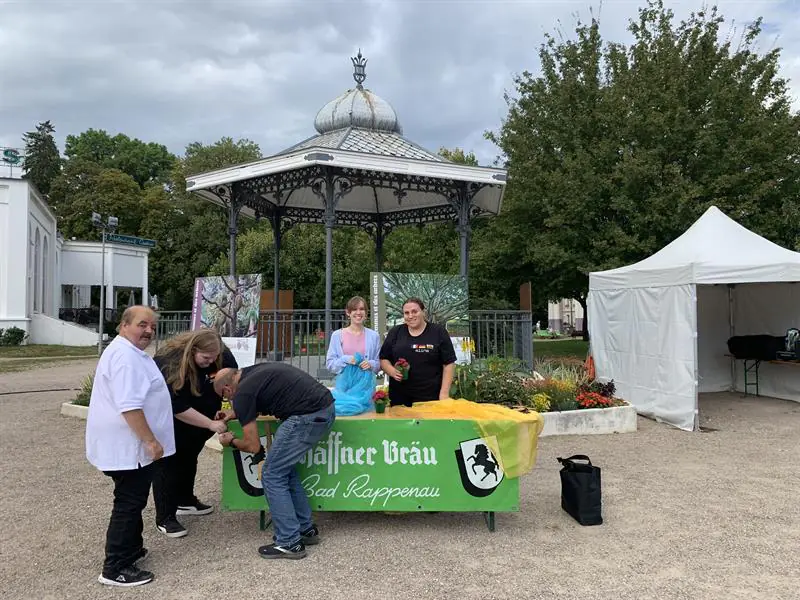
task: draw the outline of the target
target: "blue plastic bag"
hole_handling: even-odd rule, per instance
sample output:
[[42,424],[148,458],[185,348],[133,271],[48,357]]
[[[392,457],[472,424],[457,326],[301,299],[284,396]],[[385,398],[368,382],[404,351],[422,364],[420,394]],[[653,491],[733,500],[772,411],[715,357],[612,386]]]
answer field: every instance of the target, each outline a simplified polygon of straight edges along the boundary
[[349,416],[361,414],[372,409],[372,400],[375,384],[375,378],[372,370],[361,369],[359,365],[363,359],[361,355],[356,352],[354,364],[347,365],[336,378],[334,388],[332,392],[335,402],[335,412],[337,416]]

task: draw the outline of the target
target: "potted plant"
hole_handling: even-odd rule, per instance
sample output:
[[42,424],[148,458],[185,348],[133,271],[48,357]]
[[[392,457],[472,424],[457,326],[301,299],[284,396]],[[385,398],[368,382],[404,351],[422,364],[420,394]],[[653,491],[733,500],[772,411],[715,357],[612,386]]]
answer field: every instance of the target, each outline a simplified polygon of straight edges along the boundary
[[380,389],[375,391],[372,398],[375,405],[375,409],[376,413],[384,413],[387,406],[389,402],[389,396],[387,391]]
[[410,366],[407,360],[403,358],[397,360],[394,366],[401,374],[405,381],[408,377],[408,373],[410,369]]

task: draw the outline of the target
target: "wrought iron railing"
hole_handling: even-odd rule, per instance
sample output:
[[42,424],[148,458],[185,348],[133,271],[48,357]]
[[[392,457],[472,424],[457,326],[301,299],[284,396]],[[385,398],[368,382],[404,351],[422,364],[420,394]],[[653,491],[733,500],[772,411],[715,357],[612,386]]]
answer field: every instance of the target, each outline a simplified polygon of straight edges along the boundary
[[[59,308],[59,319],[65,321],[72,322],[96,331],[98,330],[99,324],[100,309],[96,307],[88,308]],[[105,313],[104,332],[111,338],[117,334],[117,328],[124,308],[114,309],[106,308]]]
[[469,312],[469,334],[474,345],[473,357],[479,359],[494,357],[518,360],[523,367],[533,371],[533,326],[531,313],[526,311],[496,310],[475,310]]
[[[324,309],[298,309],[292,310],[264,311],[260,313],[257,328],[256,362],[273,361],[288,362],[322,380],[329,380],[333,377],[324,366],[327,350]],[[524,367],[533,370],[533,327],[530,313],[522,311],[478,311],[469,311],[469,322],[451,327],[453,336],[471,337],[473,358],[480,360],[492,357],[515,359]],[[163,310],[159,315],[156,344],[178,333],[190,329],[191,311],[168,312]],[[346,316],[344,310],[333,310],[331,321],[333,331],[346,325]]]
[[158,315],[155,348],[157,351],[159,343],[178,334],[191,329],[191,311],[159,311]]

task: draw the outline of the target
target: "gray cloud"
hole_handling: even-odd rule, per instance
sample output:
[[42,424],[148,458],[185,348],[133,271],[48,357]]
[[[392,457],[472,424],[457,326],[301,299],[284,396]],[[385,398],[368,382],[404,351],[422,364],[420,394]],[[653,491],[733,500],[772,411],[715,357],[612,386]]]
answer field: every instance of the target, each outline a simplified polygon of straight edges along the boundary
[[[537,51],[544,35],[559,26],[570,33],[577,13],[584,21],[590,18],[589,2],[352,0],[346,1],[247,2],[208,0],[190,2],[150,1],[0,2],[0,145],[20,146],[22,133],[43,119],[53,120],[59,138],[94,127],[163,143],[178,154],[193,140],[210,143],[225,135],[254,139],[266,154],[278,151],[313,134],[313,119],[318,109],[352,85],[350,58],[360,45],[368,59],[366,86],[394,105],[407,137],[430,149],[458,146],[475,151],[482,163],[492,161],[498,150],[482,138],[484,130],[498,128],[505,114],[504,91],[512,91],[514,73],[537,69]],[[782,75],[791,78],[795,98],[800,97],[800,40],[790,34],[800,29],[800,20],[794,2],[719,2],[725,17],[743,25],[760,15],[766,18],[762,49],[783,46]],[[604,38],[627,41],[626,22],[637,13],[636,2],[604,2],[600,14]],[[681,18],[696,6],[693,2],[668,3]]]

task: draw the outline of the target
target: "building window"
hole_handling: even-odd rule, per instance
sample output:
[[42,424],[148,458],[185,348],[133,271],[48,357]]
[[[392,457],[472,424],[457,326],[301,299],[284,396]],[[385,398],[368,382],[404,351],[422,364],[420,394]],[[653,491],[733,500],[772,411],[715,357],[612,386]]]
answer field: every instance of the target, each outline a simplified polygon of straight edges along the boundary
[[49,258],[48,253],[48,239],[45,235],[43,243],[43,253],[42,276],[42,304],[41,311],[46,314],[49,310],[48,293],[48,286],[47,286]]
[[34,312],[39,312],[40,308],[41,292],[41,280],[40,276],[41,264],[41,241],[38,226],[35,231],[34,252],[34,276],[33,280],[34,294],[34,303],[33,308]]

